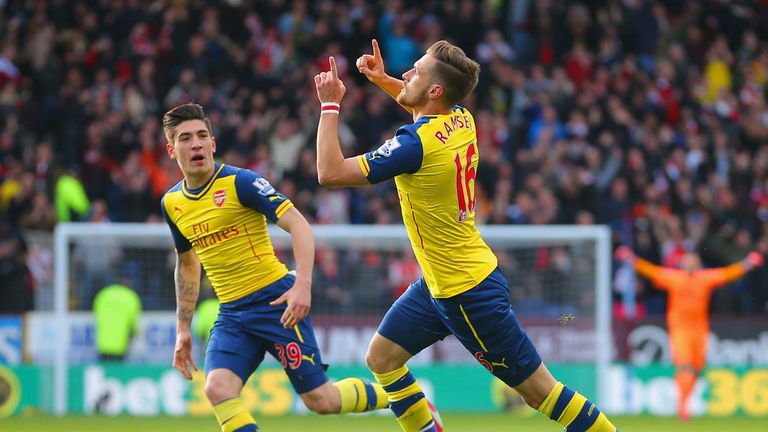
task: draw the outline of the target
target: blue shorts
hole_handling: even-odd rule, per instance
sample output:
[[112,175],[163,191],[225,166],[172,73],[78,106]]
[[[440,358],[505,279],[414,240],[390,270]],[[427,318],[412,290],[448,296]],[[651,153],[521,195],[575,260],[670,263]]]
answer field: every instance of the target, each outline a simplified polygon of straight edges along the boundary
[[270,306],[269,302],[276,299],[293,286],[295,279],[290,273],[278,281],[240,299],[220,305],[220,313],[213,327],[205,356],[205,367],[206,375],[213,369],[223,368],[233,371],[245,383],[263,360],[267,351],[283,365],[284,369],[297,393],[303,393],[313,390],[329,380],[326,374],[327,365],[323,364],[310,319],[308,316],[294,328],[285,329],[279,321],[287,305]]
[[407,290],[389,309],[378,329],[378,333],[396,343],[413,355],[450,334],[454,335],[479,363],[508,385],[515,386],[523,382],[541,365],[542,361],[536,349],[516,318],[511,308],[509,286],[498,267],[488,277],[475,287],[461,294],[448,298],[432,298],[423,278],[412,283]]

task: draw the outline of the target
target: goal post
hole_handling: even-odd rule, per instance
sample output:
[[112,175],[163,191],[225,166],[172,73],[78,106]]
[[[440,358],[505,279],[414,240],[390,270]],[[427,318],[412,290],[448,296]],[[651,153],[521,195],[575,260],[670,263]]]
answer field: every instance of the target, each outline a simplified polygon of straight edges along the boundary
[[[593,394],[587,394],[603,407],[609,392],[607,380],[612,354],[610,291],[611,236],[607,226],[488,226],[479,226],[484,239],[499,257],[500,265],[511,285],[513,309],[548,364],[585,364],[594,369]],[[59,416],[68,413],[69,369],[73,362],[69,352],[74,297],[87,297],[88,289],[81,286],[86,276],[81,267],[89,261],[118,260],[124,264],[128,255],[138,265],[152,269],[142,272],[141,283],[150,285],[143,292],[161,297],[156,304],[170,314],[174,300],[172,265],[172,245],[170,233],[165,224],[89,223],[63,223],[56,226],[54,244],[54,316],[57,335],[51,363],[53,367],[53,412]],[[312,316],[316,324],[341,319],[357,323],[380,319],[396,295],[386,290],[403,289],[403,281],[394,280],[412,274],[415,264],[405,229],[402,225],[314,225],[313,229],[317,247],[316,274],[324,265],[336,265],[338,277],[329,282],[328,278],[314,278]],[[270,236],[279,256],[290,266],[290,235],[270,224]],[[448,346],[429,358],[434,363],[471,362],[472,358]],[[97,248],[109,246],[106,250],[116,250],[113,256]],[[79,310],[90,310],[85,298]],[[561,377],[567,384],[574,377]]]

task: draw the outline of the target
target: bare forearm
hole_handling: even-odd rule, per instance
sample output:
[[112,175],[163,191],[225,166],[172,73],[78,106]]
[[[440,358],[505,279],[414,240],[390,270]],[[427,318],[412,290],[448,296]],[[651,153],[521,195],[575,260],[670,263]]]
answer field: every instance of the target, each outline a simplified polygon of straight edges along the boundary
[[338,115],[330,114],[324,114],[320,116],[317,137],[317,163],[318,177],[321,184],[328,185],[334,185],[331,179],[334,179],[334,173],[338,173],[339,169],[345,158],[341,150],[338,135]]
[[[382,81],[375,84],[390,96],[391,98],[397,102],[397,98],[403,88],[403,81],[391,76],[387,75]],[[413,112],[411,108],[401,105],[404,109],[410,113]]]
[[748,269],[743,262],[739,262],[730,265],[726,267],[722,268],[722,284],[726,284],[732,282],[741,278],[747,273]]
[[199,266],[187,265],[177,262],[175,273],[175,279],[176,299],[177,307],[176,311],[177,317],[177,326],[181,327],[190,328],[192,319],[199,293],[200,277],[200,270]]
[[296,285],[300,284],[310,286],[312,278],[315,246],[313,233],[309,224],[303,224],[294,227],[291,233],[292,239],[292,245],[294,256],[296,263]]
[[343,83],[339,78],[334,57],[330,56],[329,61],[331,72],[321,72],[314,77],[318,98],[321,104],[321,111],[317,136],[317,162],[318,180],[322,185],[339,187],[344,186],[361,186],[369,184],[358,162],[358,157],[345,158],[341,149],[338,136],[339,108],[346,89]]
[[400,92],[403,88],[403,81],[391,76],[387,75],[385,78],[375,84],[390,96],[391,98],[396,99]]
[[641,258],[636,258],[634,265],[637,273],[644,277],[649,279],[653,279],[653,276],[659,271],[659,267],[653,264],[648,261]]

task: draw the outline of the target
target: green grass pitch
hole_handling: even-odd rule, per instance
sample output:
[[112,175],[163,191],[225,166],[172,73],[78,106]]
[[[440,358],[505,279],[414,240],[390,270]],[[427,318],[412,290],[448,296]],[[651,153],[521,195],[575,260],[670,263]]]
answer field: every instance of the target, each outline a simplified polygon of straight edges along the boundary
[[[52,431],[105,432],[214,432],[219,431],[214,418],[168,417],[129,417],[125,416],[111,417],[97,416],[93,417],[69,416],[64,418],[46,417],[16,417],[0,420],[0,432],[48,432]],[[284,417],[266,417],[258,419],[261,432],[397,432],[401,430],[392,418],[384,416],[327,416],[308,415]],[[611,417],[622,432],[716,432],[727,431],[750,432],[766,432],[767,418],[695,418],[683,424],[675,418],[641,416],[637,417]],[[520,417],[502,414],[445,414],[443,418],[447,432],[481,432],[485,431],[512,432],[557,432],[563,430],[558,425],[541,417]]]

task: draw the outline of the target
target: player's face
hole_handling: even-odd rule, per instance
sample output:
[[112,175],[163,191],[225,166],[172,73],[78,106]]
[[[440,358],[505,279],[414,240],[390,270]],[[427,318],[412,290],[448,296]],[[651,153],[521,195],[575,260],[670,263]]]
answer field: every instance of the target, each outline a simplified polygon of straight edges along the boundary
[[435,64],[436,60],[429,55],[425,55],[414,63],[414,67],[407,71],[403,75],[404,86],[395,100],[400,104],[407,107],[418,107],[423,105],[429,100],[429,93],[433,85],[430,73],[431,68]]
[[693,253],[686,253],[681,259],[681,269],[687,272],[691,273],[698,270],[702,267],[701,261],[698,255]]
[[213,171],[214,167],[213,153],[215,152],[216,145],[215,140],[210,134],[205,123],[201,120],[194,119],[182,122],[176,128],[173,140],[167,144],[167,150],[170,157],[176,160],[178,164],[185,176],[198,177],[203,176]]

